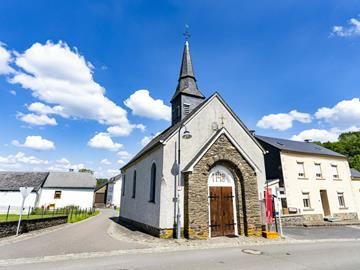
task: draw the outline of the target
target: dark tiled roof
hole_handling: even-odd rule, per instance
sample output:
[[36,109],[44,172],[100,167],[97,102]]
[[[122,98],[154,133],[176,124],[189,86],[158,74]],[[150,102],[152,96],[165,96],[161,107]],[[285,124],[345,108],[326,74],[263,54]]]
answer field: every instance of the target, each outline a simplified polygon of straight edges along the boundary
[[324,155],[340,157],[346,157],[343,155],[318,145],[310,142],[306,142],[296,141],[278,138],[269,137],[256,135],[255,137],[259,140],[269,144],[278,149],[296,152],[305,153]]
[[351,169],[351,177],[356,178],[360,178],[360,172],[354,169]]
[[96,183],[96,179],[95,178],[91,173],[81,172],[50,172],[49,175],[44,184],[44,187],[49,188],[86,188],[90,189],[95,188]]
[[0,172],[0,190],[11,191],[18,191],[20,187],[34,187],[34,191],[38,191],[41,187],[48,176],[49,172],[20,172],[2,171],[4,172]]

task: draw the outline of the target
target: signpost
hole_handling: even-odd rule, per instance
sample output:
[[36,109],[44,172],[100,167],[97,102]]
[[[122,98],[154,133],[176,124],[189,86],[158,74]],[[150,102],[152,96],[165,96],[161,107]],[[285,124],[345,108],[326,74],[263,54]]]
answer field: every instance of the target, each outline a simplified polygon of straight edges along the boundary
[[24,204],[27,197],[31,192],[33,189],[33,187],[20,187],[19,189],[21,193],[22,197],[23,198],[21,207],[20,212],[18,224],[16,234],[17,237],[19,232],[21,220],[23,208],[24,208]]
[[281,187],[277,187],[279,188],[276,188],[276,196],[278,212],[279,224],[280,236],[283,237],[282,223],[281,218],[281,198],[285,198],[286,197],[285,192],[285,188]]

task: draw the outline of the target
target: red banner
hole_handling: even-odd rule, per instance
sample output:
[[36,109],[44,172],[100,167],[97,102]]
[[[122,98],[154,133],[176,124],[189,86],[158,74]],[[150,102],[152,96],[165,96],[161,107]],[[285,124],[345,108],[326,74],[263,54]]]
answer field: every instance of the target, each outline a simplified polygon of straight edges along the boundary
[[272,224],[273,222],[273,212],[272,195],[272,190],[268,188],[265,188],[265,196],[266,214],[266,223],[268,224]]

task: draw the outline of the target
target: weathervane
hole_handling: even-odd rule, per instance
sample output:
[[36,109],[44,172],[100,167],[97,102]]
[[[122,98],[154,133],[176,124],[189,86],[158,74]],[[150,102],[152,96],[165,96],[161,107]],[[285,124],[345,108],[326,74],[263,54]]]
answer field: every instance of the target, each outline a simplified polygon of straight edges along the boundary
[[191,35],[189,31],[189,25],[185,24],[185,32],[183,34],[184,38],[185,36],[185,41],[188,41],[191,36]]

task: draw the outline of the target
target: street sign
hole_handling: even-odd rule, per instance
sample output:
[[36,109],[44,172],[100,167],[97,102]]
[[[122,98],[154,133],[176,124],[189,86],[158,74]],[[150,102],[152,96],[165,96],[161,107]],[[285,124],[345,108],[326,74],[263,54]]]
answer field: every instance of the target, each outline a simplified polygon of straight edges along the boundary
[[18,224],[17,228],[16,235],[17,236],[19,232],[21,220],[23,208],[24,208],[24,204],[27,197],[31,192],[34,188],[32,187],[20,187],[19,189],[21,194],[23,198],[21,207],[20,212]]

